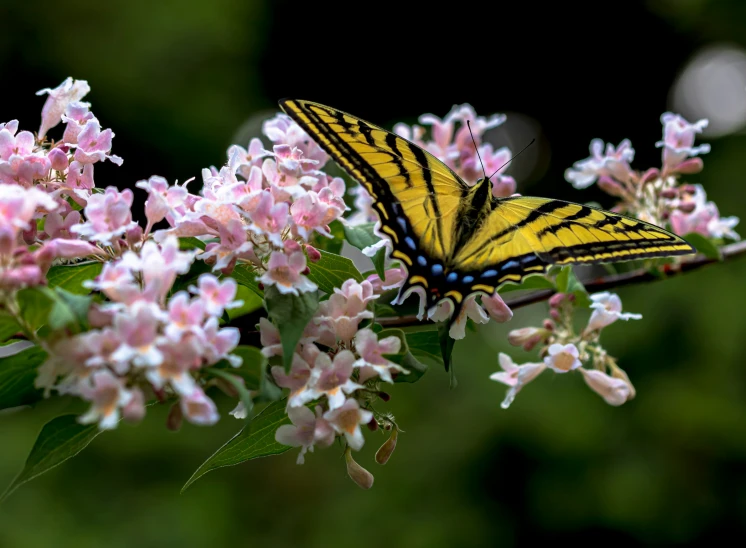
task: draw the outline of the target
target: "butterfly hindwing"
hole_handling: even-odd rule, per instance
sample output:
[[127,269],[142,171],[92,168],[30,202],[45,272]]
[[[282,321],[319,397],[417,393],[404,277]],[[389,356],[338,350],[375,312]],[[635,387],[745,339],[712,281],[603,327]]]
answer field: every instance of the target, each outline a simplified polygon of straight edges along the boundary
[[308,133],[353,177],[364,185],[373,198],[384,231],[392,240],[395,250],[393,255],[411,266],[418,253],[425,253],[429,260],[443,262],[453,255],[455,229],[462,197],[469,187],[442,162],[423,149],[388,131],[330,107],[306,101],[286,100],[279,104]]

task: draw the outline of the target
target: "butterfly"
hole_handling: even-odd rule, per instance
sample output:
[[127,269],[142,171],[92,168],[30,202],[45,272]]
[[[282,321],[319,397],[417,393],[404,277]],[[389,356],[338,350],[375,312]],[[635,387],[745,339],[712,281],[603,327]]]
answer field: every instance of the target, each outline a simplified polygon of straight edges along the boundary
[[492,196],[490,179],[485,177],[470,186],[441,161],[417,145],[393,133],[337,109],[309,101],[286,99],[279,102],[281,108],[293,119],[353,178],[363,184],[373,199],[373,205],[380,220],[380,229],[391,241],[393,249],[391,256],[406,265],[408,276],[394,303],[401,303],[414,291],[424,293],[420,308],[420,317],[426,304],[429,310],[446,298],[453,304],[452,318],[456,318],[466,298],[475,293],[492,295],[502,283],[518,283],[528,275],[545,272],[550,265],[590,264],[689,254],[697,251],[681,238],[659,227],[639,220],[589,206],[552,199],[518,196],[498,199]]

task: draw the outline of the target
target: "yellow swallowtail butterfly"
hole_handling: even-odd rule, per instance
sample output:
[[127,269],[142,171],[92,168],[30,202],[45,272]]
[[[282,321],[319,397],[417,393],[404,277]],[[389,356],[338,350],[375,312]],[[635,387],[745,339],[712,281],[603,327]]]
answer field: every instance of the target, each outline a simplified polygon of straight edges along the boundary
[[389,237],[393,245],[392,256],[406,265],[408,277],[395,302],[402,302],[413,290],[424,289],[428,308],[447,298],[454,304],[454,319],[466,296],[476,292],[491,294],[504,282],[519,282],[527,275],[544,272],[550,264],[589,264],[695,253],[693,247],[677,236],[655,225],[588,206],[552,199],[529,197],[493,198],[489,179],[483,178],[471,187],[441,161],[415,144],[395,134],[334,108],[307,101],[285,99],[279,104],[349,175],[364,185],[372,197],[380,219],[382,232]]

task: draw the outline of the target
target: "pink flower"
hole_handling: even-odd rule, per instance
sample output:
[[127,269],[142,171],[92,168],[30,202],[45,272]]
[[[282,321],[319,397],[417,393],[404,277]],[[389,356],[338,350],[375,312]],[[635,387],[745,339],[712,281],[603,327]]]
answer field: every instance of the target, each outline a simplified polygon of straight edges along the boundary
[[330,209],[328,205],[320,201],[319,197],[316,193],[311,191],[304,195],[294,202],[290,208],[290,212],[297,232],[302,238],[308,240],[314,231],[318,232],[325,236],[330,236],[327,227],[328,222],[327,218],[327,214]]
[[574,344],[561,345],[556,343],[549,346],[548,351],[548,355],[544,359],[545,365],[557,373],[564,373],[578,368],[582,365],[579,359],[579,352],[577,348]]
[[187,335],[180,341],[176,343],[167,342],[158,346],[163,355],[162,362],[145,370],[145,376],[154,388],[161,389],[168,383],[177,393],[183,396],[192,394],[197,386],[194,379],[190,374],[190,370],[198,368],[202,362],[202,348],[195,335]]
[[311,159],[318,163],[319,169],[328,161],[329,157],[317,143],[312,139],[288,116],[284,114],[279,114],[273,118],[264,122],[262,130],[265,135],[275,144],[283,144],[288,145],[293,148],[297,148],[301,151],[304,158]]
[[612,377],[601,371],[597,370],[587,370],[581,367],[579,370],[583,375],[584,380],[589,387],[601,396],[609,405],[620,406],[631,398],[632,393],[629,383],[623,379]]
[[64,82],[54,89],[48,88],[43,89],[37,92],[36,95],[48,94],[48,97],[42,109],[42,119],[39,131],[39,139],[42,139],[46,134],[48,130],[59,124],[69,104],[75,101],[82,99],[91,90],[86,80],[74,80],[69,76]]
[[99,242],[105,245],[113,245],[113,239],[121,236],[138,224],[132,220],[131,209],[134,197],[130,188],[120,192],[116,187],[108,186],[103,194],[92,194],[89,198],[84,211],[88,222],[72,227],[71,231],[80,234],[86,239]]
[[508,321],[513,317],[513,313],[501,297],[499,293],[496,292],[489,296],[482,296],[481,301],[483,307],[487,312],[492,320],[499,323],[503,323]]
[[279,331],[268,319],[262,317],[259,321],[260,340],[262,347],[262,354],[267,358],[277,355],[283,355],[282,346]]
[[626,313],[622,313],[622,304],[618,295],[610,292],[602,292],[591,295],[592,304],[589,306],[593,310],[586,329],[586,333],[595,330],[599,330],[613,323],[617,320],[642,319],[642,314]]
[[58,206],[56,202],[47,194],[36,188],[26,188],[16,185],[0,184],[0,227],[5,228],[16,237],[20,231],[29,229],[38,209],[49,211],[55,210]]
[[373,208],[374,200],[363,186],[359,185],[349,188],[349,194],[355,195],[354,206],[356,210],[353,214],[346,218],[347,224],[353,226],[378,221],[378,214]]
[[259,261],[254,252],[254,247],[251,241],[247,240],[246,228],[240,220],[230,219],[227,224],[219,226],[220,243],[212,242],[206,245],[204,252],[198,254],[197,258],[203,260],[209,264],[213,264],[213,271],[220,270],[224,272],[232,271],[238,259],[243,259],[258,263]]
[[169,186],[165,178],[158,176],[153,176],[146,180],[137,181],[136,186],[147,191],[149,196],[145,203],[145,212],[148,223],[151,226],[162,220],[173,211],[184,206],[188,193],[187,189],[183,186]]
[[353,278],[344,282],[341,289],[336,287],[334,293],[328,300],[321,302],[315,321],[320,324],[325,323],[332,329],[338,339],[349,342],[357,331],[359,323],[364,319],[373,318],[373,313],[367,310],[368,303],[378,297],[373,292],[373,286],[367,281],[358,284]]
[[129,251],[123,255],[122,261],[129,269],[140,271],[142,275],[143,287],[145,296],[155,301],[162,302],[173,285],[177,275],[187,273],[194,259],[196,252],[192,251],[180,251],[178,240],[175,236],[168,236],[160,245],[150,240],[145,242],[140,250],[139,256],[135,252]]
[[375,376],[386,382],[393,383],[392,372],[396,374],[409,374],[407,370],[385,358],[385,354],[398,354],[401,348],[401,340],[395,336],[387,337],[379,341],[378,335],[371,330],[366,328],[359,331],[355,336],[355,350],[361,357],[353,364],[360,369],[359,379],[361,383]]
[[384,275],[385,277],[383,281],[377,274],[371,274],[366,280],[372,284],[374,294],[379,295],[385,291],[396,288],[401,287],[406,280],[408,275],[406,269],[401,267],[384,270]]
[[183,396],[180,400],[180,407],[183,414],[187,419],[194,424],[208,426],[216,423],[219,419],[219,415],[216,407],[213,401],[204,393],[202,389],[197,387],[192,393],[187,396]]
[[154,367],[160,365],[164,358],[162,351],[158,348],[160,323],[163,313],[156,305],[138,300],[130,308],[114,317],[114,329],[122,342],[118,349],[111,355],[112,359],[120,364],[130,363],[137,367]]
[[356,399],[350,398],[340,407],[326,412],[323,416],[337,433],[345,436],[347,442],[350,447],[355,450],[360,450],[364,444],[364,439],[359,425],[369,423],[373,417],[373,413],[367,410],[361,409]]
[[342,406],[345,400],[345,394],[349,394],[364,387],[350,379],[355,361],[354,355],[348,350],[343,350],[334,356],[333,362],[327,353],[319,353],[316,358],[309,382],[310,388],[308,396],[312,401],[326,395],[329,409],[335,409]]
[[47,157],[51,165],[51,168],[57,171],[64,172],[69,166],[69,159],[67,154],[59,147],[56,147],[49,151]]
[[132,393],[124,387],[121,380],[105,370],[101,370],[93,374],[90,379],[90,384],[84,383],[81,388],[81,396],[92,403],[90,410],[77,420],[81,423],[86,424],[97,422],[101,430],[114,429],[120,418],[120,409],[128,404],[132,397]]
[[242,363],[242,359],[238,356],[229,353],[238,345],[240,338],[240,333],[237,327],[226,327],[219,329],[219,323],[217,318],[213,316],[208,319],[203,328],[203,339],[205,343],[204,356],[209,364],[213,364],[223,359],[227,360],[233,367],[239,367]]
[[[458,315],[452,323],[449,330],[449,335],[452,339],[459,340],[465,338],[465,330],[467,318],[471,318],[475,322],[479,324],[486,324],[489,320],[489,316],[481,306],[475,301],[479,294],[472,294],[463,302]],[[436,306],[431,308],[428,312],[428,318],[435,322],[446,321],[454,314],[454,305],[451,300],[446,299],[438,302]]]
[[633,160],[635,152],[629,140],[623,140],[616,149],[610,143],[606,145],[606,149],[604,154],[604,143],[599,139],[593,139],[590,145],[591,156],[587,159],[575,162],[572,168],[565,170],[565,177],[575,188],[582,189],[591,185],[600,177],[612,177],[620,181],[626,182],[635,176],[629,164]]
[[302,406],[316,398],[315,392],[310,387],[312,370],[310,366],[299,354],[294,353],[291,368],[289,374],[286,374],[283,367],[277,366],[272,366],[271,371],[272,375],[277,385],[283,388],[287,388],[290,390],[287,407],[297,407]]
[[170,298],[168,304],[168,322],[165,327],[164,331],[167,338],[173,343],[177,343],[181,340],[182,336],[188,333],[196,334],[200,334],[205,315],[205,305],[203,301],[199,299],[190,300],[189,295],[183,291],[179,291]]
[[528,383],[536,378],[547,366],[543,363],[528,363],[521,365],[516,365],[510,356],[501,352],[498,356],[498,360],[503,371],[491,374],[490,379],[504,384],[510,387],[504,400],[501,405],[502,409],[507,409],[511,404],[520,390]]
[[260,196],[256,207],[250,217],[253,222],[250,229],[257,234],[264,234],[270,242],[277,246],[282,246],[282,233],[287,227],[289,216],[288,214],[290,206],[286,202],[274,203],[273,195],[269,192],[262,192]]
[[288,408],[288,415],[293,425],[283,425],[278,428],[275,434],[275,440],[279,443],[293,447],[302,447],[297,459],[297,464],[304,464],[304,456],[307,451],[313,452],[314,446],[328,447],[333,443],[335,436],[334,431],[327,421],[323,418],[321,406],[316,406],[315,413],[305,406]]
[[306,258],[302,251],[292,253],[289,257],[282,252],[278,251],[272,251],[267,267],[267,271],[258,280],[265,285],[274,285],[281,293],[286,294],[290,293],[296,295],[303,292],[315,291],[318,289],[317,285],[301,274],[306,268]]
[[96,290],[101,291],[110,299],[115,302],[128,303],[132,302],[140,293],[140,289],[136,282],[131,268],[121,261],[105,263],[101,274],[94,280],[86,280],[82,283],[83,287]]
[[237,283],[231,278],[225,279],[222,283],[214,276],[210,274],[204,274],[199,277],[198,284],[199,287],[192,286],[188,287],[191,292],[197,295],[204,305],[204,309],[206,313],[217,317],[221,317],[224,310],[239,307],[243,304],[243,301],[234,301],[237,289]]
[[110,328],[106,328],[102,330],[94,330],[81,334],[78,338],[78,343],[87,349],[89,356],[84,361],[86,367],[102,367],[107,365],[111,365],[117,374],[125,374],[129,369],[128,363],[123,367],[119,367],[117,363],[113,360],[111,356],[119,347],[122,343],[121,339],[116,331]]
[[79,102],[75,101],[68,104],[64,113],[61,118],[66,125],[62,140],[65,144],[72,145],[77,144],[78,140],[78,136],[86,125],[88,121],[96,119],[89,109],[91,104],[84,102]]
[[76,211],[71,211],[64,217],[59,213],[55,211],[48,214],[45,219],[44,231],[50,239],[60,238],[71,239],[78,237],[71,230],[72,227],[80,223],[81,217],[80,212]]
[[667,111],[661,117],[661,121],[664,126],[663,131],[663,140],[656,142],[656,147],[663,147],[663,153],[662,157],[664,174],[676,173],[679,167],[690,157],[710,152],[710,144],[705,144],[695,147],[694,142],[697,133],[701,133],[708,124],[708,120],[704,119],[692,124],[679,115]]
[[111,149],[111,142],[114,135],[111,129],[101,130],[99,122],[95,118],[87,121],[84,127],[77,137],[77,148],[75,152],[74,159],[83,164],[99,162],[108,159],[117,165],[121,165],[123,161],[120,157],[108,154]]
[[[681,236],[694,232],[709,237],[721,238],[726,237],[736,240],[740,240],[740,236],[732,229],[739,223],[738,217],[720,217],[719,210],[715,203],[707,200],[706,193],[701,185],[694,185],[694,194],[685,194],[679,204],[679,208],[672,211],[670,219],[673,231]],[[684,206],[689,206],[690,212],[681,211]]]

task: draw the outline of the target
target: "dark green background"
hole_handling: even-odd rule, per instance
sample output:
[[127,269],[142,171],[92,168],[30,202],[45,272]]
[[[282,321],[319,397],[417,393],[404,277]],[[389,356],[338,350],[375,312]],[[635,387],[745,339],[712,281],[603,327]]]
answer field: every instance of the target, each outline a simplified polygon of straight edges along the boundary
[[[295,452],[211,473],[181,496],[178,491],[196,467],[240,427],[227,413],[231,402],[219,400],[223,421],[209,429],[186,426],[177,434],[164,429],[166,409],[151,409],[145,423],[102,435],[82,455],[22,488],[0,507],[0,547],[296,546],[507,546],[543,541],[589,544],[698,544],[734,533],[743,538],[746,515],[746,401],[744,293],[746,259],[708,268],[668,282],[620,290],[626,310],[643,313],[644,320],[611,326],[603,339],[635,383],[639,397],[621,408],[610,408],[577,377],[546,374],[523,391],[509,412],[499,409],[505,388],[488,380],[510,329],[539,323],[546,312],[543,304],[519,310],[509,325],[487,325],[456,347],[457,390],[449,390],[447,374],[433,369],[416,385],[395,386],[390,407],[405,431],[388,466],[376,466],[371,457],[385,437],[369,433],[358,461],[376,475],[374,489],[365,493],[348,480],[338,448],[310,454],[304,466],[295,466]],[[617,142],[628,136],[637,150],[636,168],[658,164],[659,119],[676,73],[697,49],[716,40],[745,45],[746,19],[742,2],[705,0],[610,3],[499,3],[490,9],[458,2],[443,10],[401,14],[402,3],[347,5],[222,0],[94,3],[76,1],[3,4],[0,10],[1,121],[19,117],[23,129],[37,129],[42,100],[33,93],[71,76],[89,80],[94,113],[116,133],[113,151],[126,159],[123,167],[97,166],[96,185],[130,186],[154,173],[182,181],[225,161],[225,149],[236,138],[243,144],[280,97],[292,96],[325,102],[386,126],[430,111],[443,116],[454,103],[471,102],[480,113],[523,112],[538,120],[544,131],[537,148],[549,169],[518,189],[524,193],[612,203],[597,190],[575,191],[563,179],[563,170],[586,155],[591,137]],[[689,180],[703,183],[724,214],[745,216],[746,137],[742,134],[714,140],[703,172]],[[0,416],[0,486],[11,482],[45,420],[71,409],[65,401],[47,401],[33,409]]]

